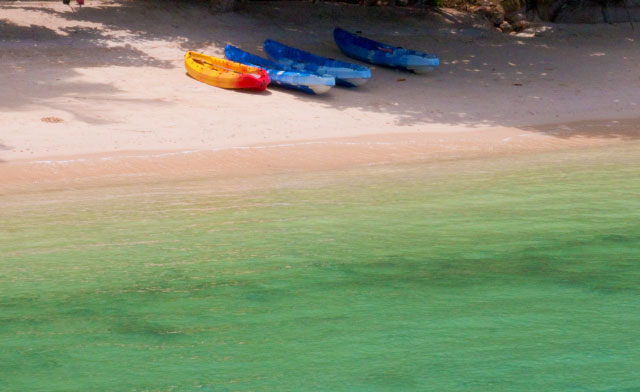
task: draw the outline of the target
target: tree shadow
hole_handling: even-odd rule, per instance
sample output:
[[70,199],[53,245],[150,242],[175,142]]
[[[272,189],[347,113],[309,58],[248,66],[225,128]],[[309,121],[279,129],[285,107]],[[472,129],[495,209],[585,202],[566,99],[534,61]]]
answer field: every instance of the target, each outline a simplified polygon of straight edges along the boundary
[[226,14],[219,17],[209,14],[206,0],[171,0],[167,1],[147,0],[117,2],[97,3],[77,9],[76,12],[65,12],[49,7],[31,7],[32,10],[74,22],[79,22],[100,26],[99,33],[102,39],[107,38],[112,42],[121,42],[131,38],[138,42],[151,41],[168,41],[178,45],[181,49],[186,50],[206,46],[214,42],[221,43],[212,37],[212,28],[222,25],[234,28],[234,23],[223,22],[222,19],[233,19],[233,15]]
[[[332,30],[337,25],[387,43],[436,54],[440,57],[441,66],[429,75],[418,75],[362,63],[372,68],[372,79],[364,86],[354,89],[335,88],[328,96],[319,97],[297,94],[298,99],[341,111],[356,109],[363,112],[390,114],[393,125],[411,127],[439,124],[480,128],[493,127],[516,127],[560,137],[569,133],[556,131],[552,126],[529,127],[530,124],[575,123],[576,118],[611,118],[612,113],[622,113],[621,117],[635,117],[636,108],[640,103],[640,93],[632,87],[640,74],[619,66],[622,58],[631,67],[640,60],[636,46],[640,33],[625,29],[622,41],[612,46],[610,34],[620,34],[620,28],[615,27],[569,26],[562,25],[540,28],[538,34],[506,35],[487,28],[484,21],[465,15],[451,14],[439,9],[415,11],[404,9],[375,7],[370,9],[327,3],[316,5],[297,2],[293,3],[250,3],[241,14],[263,27],[266,20],[272,25],[265,29],[270,34],[220,35],[221,41],[229,41],[247,50],[263,55],[262,40],[270,38],[328,57],[355,63],[361,62],[346,57],[333,42]],[[605,126],[606,122],[596,122],[586,130],[575,129],[573,135],[587,137],[621,137],[627,139],[638,139],[637,132]],[[616,83],[630,86],[623,90],[609,87]],[[285,12],[284,7],[295,9]]]
[[[78,120],[92,124],[108,122],[84,111],[74,110],[74,106],[61,103],[66,99],[100,99],[121,100],[126,103],[134,100],[117,98],[117,94],[122,92],[112,84],[98,78],[91,81],[81,80],[82,74],[76,69],[81,68],[120,66],[124,67],[139,66],[162,68],[172,68],[171,62],[165,60],[157,59],[138,49],[126,44],[119,45],[118,40],[106,39],[100,29],[92,27],[72,26],[54,29],[40,25],[18,25],[7,19],[0,19],[0,44],[3,69],[0,73],[0,81],[6,78],[6,82],[2,83],[11,95],[11,99],[0,100],[0,110],[14,110],[32,105],[42,105],[55,110],[63,110],[71,113]],[[8,80],[22,80],[21,84],[9,84]],[[29,7],[32,12],[39,12],[39,8]],[[151,103],[142,99],[134,101],[140,103]],[[109,58],[108,64],[103,60]],[[41,10],[50,11],[46,7]],[[5,57],[11,61],[4,61]]]

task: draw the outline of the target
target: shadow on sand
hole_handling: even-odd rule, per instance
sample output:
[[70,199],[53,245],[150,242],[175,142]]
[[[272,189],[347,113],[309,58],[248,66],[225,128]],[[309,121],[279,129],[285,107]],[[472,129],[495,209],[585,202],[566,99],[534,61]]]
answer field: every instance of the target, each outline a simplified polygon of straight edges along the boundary
[[[78,80],[81,75],[75,68],[90,67],[121,66],[147,66],[165,68],[172,67],[168,62],[156,59],[131,46],[114,46],[111,37],[108,41],[99,29],[86,27],[68,27],[55,30],[43,26],[31,25],[26,26],[14,24],[7,20],[0,19],[0,46],[4,55],[13,60],[4,64],[6,73],[0,73],[0,78],[20,79],[24,80],[22,88],[11,91],[11,99],[0,100],[0,110],[16,110],[29,105],[40,104],[55,110],[63,110],[73,115],[77,120],[90,124],[97,124],[109,122],[68,105],[60,103],[60,98],[71,97],[90,98],[96,100],[107,99],[128,104],[132,101],[114,96],[120,91],[110,83],[105,83],[98,79],[90,82]],[[102,60],[106,55],[110,58],[109,64],[105,64]],[[146,103],[143,99],[134,102]],[[59,51],[60,47],[65,47],[65,51]]]
[[0,143],[0,163],[5,163],[6,161],[1,157],[2,151],[10,150],[12,148],[6,145],[1,142]]
[[[261,44],[266,37],[290,43],[293,37],[300,47],[326,56],[354,62],[341,54],[333,42],[331,32],[335,25],[358,31],[359,21],[366,16],[368,25],[377,25],[381,41],[439,54],[442,66],[431,75],[415,75],[372,66],[373,79],[366,85],[357,89],[336,89],[335,93],[319,97],[292,93],[298,99],[341,111],[356,109],[364,112],[389,114],[398,127],[434,123],[485,127],[496,126],[519,127],[533,123],[566,123],[561,114],[567,112],[575,99],[584,99],[583,112],[599,107],[574,71],[579,66],[605,66],[619,60],[615,53],[606,53],[602,56],[588,57],[589,50],[574,48],[570,39],[559,39],[556,44],[534,39],[525,40],[487,30],[477,20],[439,10],[404,10],[376,7],[369,9],[335,4],[279,3],[251,3],[234,15],[209,15],[205,1],[163,1],[141,0],[84,7],[76,12],[61,12],[50,7],[30,7],[31,11],[43,13],[85,26],[64,28],[56,31],[44,27],[20,26],[0,20],[0,32],[5,39],[0,44],[6,51],[22,51],[32,56],[13,66],[16,77],[28,77],[33,58],[49,67],[47,80],[55,80],[55,87],[38,85],[38,80],[32,81],[31,88],[15,93],[15,98],[2,109],[14,109],[57,96],[90,93],[110,99],[119,91],[112,85],[98,81],[90,83],[72,81],[77,74],[67,63],[75,67],[140,66],[176,69],[179,59],[173,62],[156,58],[144,51],[125,43],[121,36],[139,43],[158,41],[177,43],[181,49],[216,48],[220,56],[225,44],[230,43],[258,54],[263,54]],[[531,127],[527,129],[561,137],[571,136],[640,138],[637,131],[615,131],[623,128],[603,126],[587,130],[552,127]],[[589,80],[590,86],[607,85],[609,76],[604,73]],[[91,53],[110,51],[110,64],[101,63]],[[71,44],[72,51],[56,57],[55,47]],[[574,52],[562,62],[557,61],[568,51]],[[598,50],[598,39],[592,41],[594,52]],[[101,121],[94,118],[83,118],[87,122]]]

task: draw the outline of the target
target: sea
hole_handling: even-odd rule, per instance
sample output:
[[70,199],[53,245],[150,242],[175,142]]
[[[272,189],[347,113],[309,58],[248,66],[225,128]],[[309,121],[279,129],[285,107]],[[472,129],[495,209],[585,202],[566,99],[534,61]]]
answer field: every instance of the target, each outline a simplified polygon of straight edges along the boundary
[[55,189],[0,195],[0,391],[628,391],[640,391],[640,143],[629,141],[613,146],[405,164],[385,164],[346,169],[223,178],[205,178]]

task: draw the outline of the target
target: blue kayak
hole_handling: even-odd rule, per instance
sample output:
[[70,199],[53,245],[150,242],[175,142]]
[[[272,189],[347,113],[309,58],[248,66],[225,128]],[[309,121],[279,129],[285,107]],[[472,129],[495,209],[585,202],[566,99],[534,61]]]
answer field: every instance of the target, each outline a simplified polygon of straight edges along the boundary
[[335,78],[330,76],[323,76],[307,73],[300,72],[283,65],[244,51],[232,45],[226,45],[225,50],[225,55],[229,60],[258,67],[266,70],[271,80],[271,84],[300,91],[311,94],[321,94],[330,90],[335,84]]
[[307,72],[316,74],[333,76],[336,80],[336,84],[349,87],[354,87],[364,84],[371,76],[371,72],[369,68],[363,66],[340,61],[315,55],[295,48],[290,47],[273,40],[266,40],[264,43],[264,50],[273,60],[290,68],[303,72]]
[[334,29],[334,38],[337,45],[345,55],[363,61],[384,66],[396,68],[417,73],[424,73],[434,69],[439,65],[439,60],[437,56],[393,46],[368,39],[339,28]]

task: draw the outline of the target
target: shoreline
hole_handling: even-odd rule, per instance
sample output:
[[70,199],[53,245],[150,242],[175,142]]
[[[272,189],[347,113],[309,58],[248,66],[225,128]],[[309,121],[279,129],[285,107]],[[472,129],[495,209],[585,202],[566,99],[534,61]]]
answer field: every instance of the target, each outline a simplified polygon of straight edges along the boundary
[[[628,139],[638,139],[640,128],[632,126],[619,128],[617,133],[605,137],[596,135],[588,138],[578,133],[571,124],[544,126],[545,132],[508,128],[495,128],[452,133],[425,133],[383,134],[349,137],[277,142],[227,148],[190,150],[144,150],[72,155],[7,161],[0,163],[0,186],[5,194],[108,185],[125,185],[138,182],[177,181],[210,177],[223,178],[246,177],[293,172],[306,172],[341,169],[378,165],[430,162],[445,160],[489,158],[510,155],[618,145]],[[575,125],[583,129],[588,128],[589,121]]]

